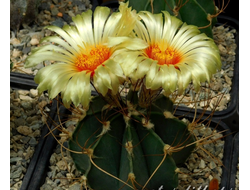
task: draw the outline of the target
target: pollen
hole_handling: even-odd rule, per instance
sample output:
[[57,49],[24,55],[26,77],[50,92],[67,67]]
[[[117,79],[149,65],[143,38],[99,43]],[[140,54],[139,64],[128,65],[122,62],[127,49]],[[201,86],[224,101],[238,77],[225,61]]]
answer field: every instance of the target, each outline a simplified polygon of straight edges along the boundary
[[151,45],[146,49],[146,53],[150,59],[157,60],[159,65],[175,65],[179,63],[181,59],[181,57],[179,53],[177,51],[170,47],[168,47],[164,50],[163,50],[157,45]]
[[94,72],[97,67],[105,62],[110,56],[110,49],[107,47],[103,45],[96,45],[96,46],[91,48],[90,51],[83,52],[82,54],[78,55],[78,56],[75,61],[75,65],[77,66],[80,71],[87,71]]

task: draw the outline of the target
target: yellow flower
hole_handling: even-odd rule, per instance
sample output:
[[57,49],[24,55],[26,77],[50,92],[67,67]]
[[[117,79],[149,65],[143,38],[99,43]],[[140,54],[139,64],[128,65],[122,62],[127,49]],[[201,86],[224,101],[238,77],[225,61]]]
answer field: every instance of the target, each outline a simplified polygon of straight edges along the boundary
[[115,95],[118,91],[118,86],[125,76],[120,65],[114,57],[119,53],[126,52],[130,45],[124,48],[124,45],[129,38],[127,37],[133,29],[138,15],[128,7],[128,3],[121,3],[119,8],[120,12],[114,13],[110,15],[110,9],[106,7],[97,7],[93,15],[91,9],[85,12],[72,18],[75,26],[64,25],[63,29],[55,26],[48,26],[47,28],[57,33],[57,36],[52,36],[46,37],[40,42],[51,42],[35,49],[27,59],[25,65],[27,67],[32,67],[46,60],[52,60],[57,62],[40,70],[35,77],[35,81],[38,85],[39,94],[43,91],[48,90],[50,98],[53,98],[61,92],[64,105],[68,108],[72,102],[77,106],[81,103],[84,107],[88,107],[91,96],[91,82],[98,92],[105,96],[109,89]]
[[[137,59],[134,59],[133,65],[135,65],[129,76],[135,81],[144,77],[145,75],[145,84],[148,89],[154,90],[162,88],[167,92],[170,93],[178,89],[179,94],[183,93],[188,84],[192,81],[197,92],[199,90],[201,82],[210,81],[211,75],[222,66],[218,49],[213,40],[208,37],[203,33],[201,34],[197,27],[192,25],[188,25],[165,11],[159,14],[153,14],[147,11],[143,11],[138,14],[141,19],[140,21],[138,20],[134,29],[135,33],[135,36],[145,41],[149,46],[137,53]],[[126,70],[126,65],[122,65],[123,69]]]

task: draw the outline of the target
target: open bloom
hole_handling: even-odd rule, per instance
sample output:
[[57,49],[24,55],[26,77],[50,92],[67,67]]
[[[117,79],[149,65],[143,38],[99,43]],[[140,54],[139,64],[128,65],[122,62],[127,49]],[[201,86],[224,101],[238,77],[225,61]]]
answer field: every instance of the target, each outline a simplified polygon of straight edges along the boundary
[[[55,63],[40,70],[35,77],[35,81],[38,85],[39,94],[43,91],[48,90],[50,98],[53,98],[61,92],[64,105],[68,108],[72,101],[76,106],[80,103],[87,108],[91,97],[91,83],[93,83],[98,92],[105,96],[109,89],[115,95],[118,91],[118,87],[121,81],[124,77],[123,71],[120,65],[114,58],[117,52],[127,51],[130,46],[124,47],[128,38],[127,36],[133,29],[137,16],[136,12],[127,7],[128,3],[121,3],[119,8],[120,12],[114,13],[110,15],[110,9],[106,7],[97,7],[93,15],[91,9],[85,12],[72,18],[75,26],[64,25],[63,29],[55,26],[46,27],[59,35],[46,37],[41,42],[51,42],[35,49],[27,59],[25,65],[27,67],[35,66],[45,60],[53,60]],[[118,45],[110,44],[109,42],[117,39],[121,38]],[[112,36],[112,40],[108,39]]]
[[192,25],[188,25],[165,11],[159,14],[153,14],[147,11],[143,11],[138,14],[141,19],[140,21],[138,20],[134,29],[135,33],[135,36],[143,40],[148,44],[147,48],[141,50],[140,53],[137,53],[137,57],[134,62],[133,72],[131,67],[127,68],[125,64],[121,65],[124,70],[130,69],[129,77],[136,81],[137,80],[145,76],[145,84],[148,89],[154,90],[162,88],[167,92],[170,93],[178,89],[179,94],[183,93],[188,84],[192,81],[197,92],[201,82],[209,81],[212,74],[222,66],[218,49],[213,40],[208,37],[204,34],[201,34],[197,27]]

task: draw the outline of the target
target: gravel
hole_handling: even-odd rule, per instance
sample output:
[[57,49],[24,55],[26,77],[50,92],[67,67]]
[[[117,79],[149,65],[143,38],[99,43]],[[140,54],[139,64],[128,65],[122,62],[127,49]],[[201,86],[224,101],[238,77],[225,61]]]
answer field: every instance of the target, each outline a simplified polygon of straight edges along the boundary
[[[45,113],[49,111],[50,102],[47,96],[43,94],[39,98],[38,95],[37,90],[33,89],[29,90],[16,90],[10,89],[10,186],[11,190],[16,190],[21,188],[22,180],[27,170],[29,163],[32,158],[36,146],[39,140],[43,124],[41,118],[43,117],[40,111],[40,107]],[[40,105],[43,101],[43,107]]]
[[[180,167],[179,179],[179,183],[178,190],[195,189],[203,189],[208,188],[209,183],[213,178],[217,178],[220,184],[223,169],[222,162],[223,157],[224,143],[223,139],[219,139],[212,143],[202,145],[202,148],[209,152],[212,155],[208,155],[204,150],[200,149],[195,150],[190,156],[186,162],[184,167]],[[193,132],[196,136],[198,140],[206,137],[214,133],[213,137],[208,138],[207,141],[217,139],[223,136],[220,134],[216,134],[217,131],[212,129],[208,127],[201,123]],[[183,119],[184,122],[189,122],[185,119]]]

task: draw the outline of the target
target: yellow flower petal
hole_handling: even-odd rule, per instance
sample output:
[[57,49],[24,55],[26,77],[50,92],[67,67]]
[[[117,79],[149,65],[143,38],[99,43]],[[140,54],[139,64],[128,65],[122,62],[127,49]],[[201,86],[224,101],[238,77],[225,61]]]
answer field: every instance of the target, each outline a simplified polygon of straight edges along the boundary
[[108,38],[109,37],[113,37],[111,36],[115,37],[117,34],[116,32],[118,31],[120,20],[122,16],[123,15],[118,12],[114,12],[116,13],[112,13],[109,18],[106,22],[105,27],[103,33],[103,39],[102,43],[106,42]]
[[98,92],[102,94],[104,96],[106,95],[108,91],[108,87],[107,86],[103,84],[102,78],[97,75],[94,75],[93,77],[93,81],[94,85]]
[[76,26],[80,36],[81,36],[83,42],[89,44],[94,44],[93,30],[92,25],[92,12],[91,10],[87,10],[87,11],[82,13],[81,15],[77,15],[74,17],[72,17],[72,19]]
[[[139,13],[139,17],[140,16],[147,27],[147,30],[149,34],[150,38],[152,44],[156,43],[155,42],[160,40],[162,36],[162,24],[163,18],[161,13],[157,14],[151,14],[150,12],[146,11],[142,11]],[[158,20],[157,21],[157,22],[154,21]]]
[[117,48],[125,48],[129,50],[139,50],[144,49],[149,46],[148,45],[147,43],[146,43],[142,40],[138,38],[122,37],[109,37],[108,42],[108,47],[112,47],[117,46]]
[[112,72],[116,74],[116,75],[121,77],[124,76],[123,71],[121,67],[117,62],[112,59],[110,59],[105,62],[105,67],[111,71]]
[[151,63],[152,65],[153,60],[149,59],[145,59],[141,62],[140,63],[136,71],[136,72],[135,76],[137,77],[136,80],[137,80],[144,77],[148,71],[150,67]]
[[62,29],[56,26],[48,26],[44,28],[47,29],[48,29],[55,32],[68,42],[70,45],[71,46],[78,52],[79,52],[79,48],[76,42]]
[[50,42],[55,43],[59,45],[60,45],[73,54],[77,54],[77,52],[73,49],[75,48],[73,48],[69,45],[67,45],[69,44],[60,38],[61,37],[55,36],[48,36],[44,38],[39,42],[41,43],[46,42]]
[[74,26],[64,25],[63,28],[63,30],[67,32],[67,33],[74,41],[77,44],[78,52],[82,51],[81,50],[81,49],[86,47],[84,43],[83,43],[84,41],[78,32],[78,31]]
[[[60,85],[56,87],[55,91],[58,92],[57,94],[54,93],[50,94],[50,98],[53,98],[60,92],[63,91],[68,79],[72,76],[73,76],[75,72],[72,68],[71,70],[71,66],[66,64],[61,63],[61,64],[52,65],[48,67],[45,67],[38,72],[34,79],[36,83],[39,83],[38,88],[39,93],[41,93],[43,91],[48,90],[54,92],[54,90],[50,90],[53,88],[55,88],[55,85],[57,84]],[[63,75],[64,77],[64,79],[60,77]],[[58,87],[62,89],[60,91],[58,88]],[[57,82],[60,81],[60,84]]]
[[[163,11],[164,21],[165,22],[161,24],[165,25],[163,27],[163,31],[158,31],[161,32],[162,32],[162,40],[163,38],[166,42],[171,43],[172,40],[176,34],[176,33],[179,29],[182,24],[182,21],[175,17],[170,15],[167,11]],[[166,48],[166,47],[167,46],[163,47]],[[170,44],[165,44],[168,45]],[[156,22],[158,22],[157,20]]]
[[162,75],[162,85],[164,86],[162,86],[165,91],[169,91],[173,92],[175,90],[177,81],[178,80],[177,76],[177,72],[176,72],[174,67],[172,66],[164,66],[166,65],[162,66],[162,69],[164,73],[164,75]]
[[108,72],[105,67],[101,66],[99,66],[96,70],[95,75],[102,79],[102,85],[106,86],[107,88],[112,89],[111,83],[111,79],[108,73]]
[[125,52],[120,52],[115,58],[120,64],[122,68],[125,75],[128,76],[129,76],[129,74],[133,72],[137,67],[137,66],[136,62],[140,62],[141,58],[137,56],[140,54],[137,52],[123,51]]
[[69,105],[71,101],[71,99],[75,106],[78,106],[80,102],[84,108],[87,108],[91,97],[90,78],[90,73],[83,72],[77,73],[69,80],[66,90],[64,92],[63,90],[62,96],[64,104]]
[[152,82],[158,71],[157,64],[157,63],[155,60],[151,65],[146,75],[146,86],[147,88],[151,88],[152,84]]
[[110,13],[110,9],[107,7],[97,7],[95,12],[94,13],[94,35],[95,43],[97,44],[101,43],[101,41],[102,37],[105,24],[106,21]]
[[129,2],[123,3],[124,2],[120,2],[119,11],[120,12],[122,16],[120,20],[121,20],[120,24],[117,26],[119,26],[117,35],[120,36],[126,36],[130,34],[131,33],[138,18],[138,15],[137,15],[135,10],[132,10],[132,7],[128,8],[128,6]]
[[[63,55],[59,53],[50,51],[45,51],[47,52],[38,52],[37,54],[33,54],[29,56],[26,60],[25,64],[25,68],[29,67],[33,67],[42,62],[46,60],[51,60],[63,62],[70,64],[71,64],[71,60],[70,57]],[[35,55],[39,54],[39,56],[37,56]]]
[[162,87],[162,79],[164,75],[165,74],[166,74],[161,67],[159,67],[157,72],[154,78],[150,87],[151,90],[156,90]]

